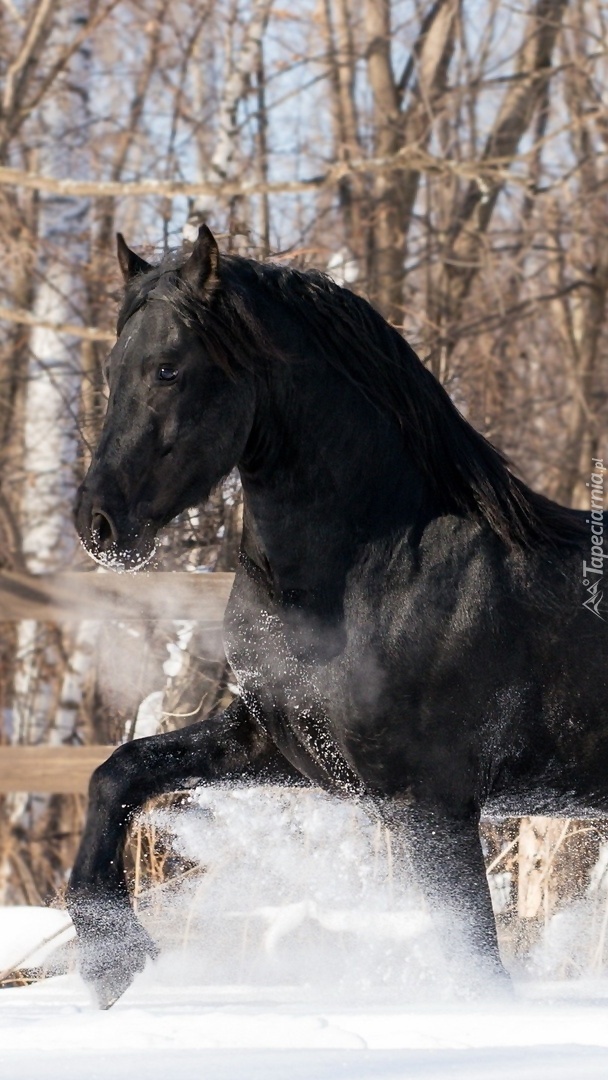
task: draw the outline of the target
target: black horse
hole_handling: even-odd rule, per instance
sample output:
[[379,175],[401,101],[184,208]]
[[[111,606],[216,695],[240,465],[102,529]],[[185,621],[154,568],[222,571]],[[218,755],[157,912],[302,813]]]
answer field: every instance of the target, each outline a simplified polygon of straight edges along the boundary
[[[240,697],[224,712],[186,729],[122,745],[92,777],[87,825],[69,885],[68,903],[81,940],[83,972],[107,1006],[125,989],[156,948],[131,911],[121,856],[128,824],[147,799],[191,783],[304,781],[365,801],[386,822],[418,871],[431,904],[443,907],[446,950],[457,928],[474,953],[473,971],[502,973],[478,830],[481,809],[492,801],[511,813],[571,813],[576,806],[608,811],[608,725],[607,638],[600,593],[585,607],[584,573],[601,583],[603,515],[573,512],[535,494],[509,471],[501,454],[468,424],[406,342],[370,305],[323,276],[220,254],[210,231],[204,226],[190,256],[172,256],[152,268],[119,240],[119,259],[127,285],[107,373],[111,395],[101,440],[77,500],[76,521],[84,545],[94,557],[110,565],[140,566],[152,555],[157,532],[178,513],[205,500],[219,480],[237,465],[244,490],[244,524],[239,566],[225,619],[226,651],[240,686]],[[603,461],[595,463],[596,495],[603,485]]]

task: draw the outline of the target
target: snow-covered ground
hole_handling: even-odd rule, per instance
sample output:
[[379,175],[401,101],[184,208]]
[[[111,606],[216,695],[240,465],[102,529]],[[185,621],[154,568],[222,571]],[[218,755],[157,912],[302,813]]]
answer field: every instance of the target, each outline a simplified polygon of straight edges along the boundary
[[323,998],[313,999],[289,987],[223,987],[181,986],[163,982],[162,969],[154,977],[146,974],[109,1013],[94,1012],[76,976],[66,976],[27,989],[2,990],[0,1013],[0,1076],[5,1080],[91,1080],[107,1076],[113,1080],[171,1080],[179,1075],[217,1080],[348,1080],[408,1078],[478,1080],[588,1080],[608,1077],[608,999],[602,1002],[552,1001],[549,987],[543,1001],[468,1005],[461,1003],[418,1006],[413,1002],[388,1006],[340,1005]]
[[[318,796],[283,793],[261,802],[255,793],[207,793],[199,797],[192,813],[168,820],[181,853],[199,860],[208,870],[142,915],[163,939],[165,950],[158,964],[150,965],[110,1012],[96,1012],[78,975],[62,975],[29,987],[0,990],[0,1080],[147,1080],[203,1077],[207,1080],[432,1080],[590,1080],[608,1077],[608,980],[520,982],[511,1001],[490,985],[482,1000],[469,1001],[456,980],[446,978],[428,920],[415,895],[397,886],[385,835],[347,806],[330,807]],[[35,909],[0,909],[0,969],[22,961],[38,942],[53,937],[42,950],[27,957],[27,966],[38,963],[60,942],[67,919],[63,912]]]

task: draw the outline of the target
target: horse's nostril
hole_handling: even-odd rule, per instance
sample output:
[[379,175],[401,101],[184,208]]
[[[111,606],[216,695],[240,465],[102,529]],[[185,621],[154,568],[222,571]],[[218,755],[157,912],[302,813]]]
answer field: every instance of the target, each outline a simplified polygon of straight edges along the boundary
[[92,539],[96,547],[102,551],[108,550],[116,541],[116,531],[111,519],[107,514],[100,510],[93,511],[91,522],[91,531]]

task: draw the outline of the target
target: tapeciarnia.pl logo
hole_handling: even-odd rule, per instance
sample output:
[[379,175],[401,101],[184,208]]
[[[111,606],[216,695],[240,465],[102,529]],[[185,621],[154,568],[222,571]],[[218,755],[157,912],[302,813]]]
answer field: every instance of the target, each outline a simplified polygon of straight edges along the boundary
[[608,552],[604,552],[604,476],[607,471],[602,458],[592,458],[593,472],[587,485],[590,489],[590,516],[586,519],[591,531],[590,561],[583,560],[583,585],[588,595],[582,605],[602,620],[604,616],[599,609],[603,596],[603,578],[605,566],[604,562],[608,557]]

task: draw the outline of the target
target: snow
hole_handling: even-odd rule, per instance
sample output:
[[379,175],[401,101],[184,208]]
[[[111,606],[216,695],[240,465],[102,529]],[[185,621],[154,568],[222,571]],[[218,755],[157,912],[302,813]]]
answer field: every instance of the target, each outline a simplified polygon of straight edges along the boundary
[[0,908],[0,973],[20,966],[35,967],[43,964],[56,949],[75,935],[69,917],[65,911],[47,908],[6,906]]
[[[591,1080],[608,1077],[608,980],[600,978],[572,981],[520,979],[511,998],[490,983],[481,999],[468,999],[462,978],[449,978],[433,944],[429,918],[413,890],[397,888],[382,832],[350,804],[332,805],[315,793],[276,792],[261,799],[259,793],[204,791],[194,797],[190,813],[155,815],[155,826],[173,834],[175,849],[205,865],[205,873],[187,877],[181,888],[141,898],[141,917],[164,945],[160,961],[150,965],[109,1012],[97,1012],[77,974],[57,976],[32,986],[0,990],[0,1080],[155,1080],[169,1076],[223,1080],[508,1080]],[[65,912],[32,908],[0,908],[0,968],[19,962],[41,941],[61,932],[25,962],[34,965],[69,936]]]
[[587,987],[587,993],[604,994],[595,1001],[551,1000],[551,987],[544,987],[544,1000],[477,1004],[456,1003],[421,1008],[414,1003],[375,1006],[342,1006],[323,999],[313,1000],[296,987],[270,987],[174,985],[167,959],[154,970],[147,970],[109,1013],[98,1013],[89,1003],[87,992],[76,976],[64,976],[27,988],[2,990],[0,1017],[0,1076],[5,1080],[94,1080],[98,1077],[164,1079],[171,1073],[217,1080],[309,1080],[333,1078],[388,1080],[392,1078],[511,1079],[515,1069],[519,1080],[587,1080],[608,1075],[607,986]]

